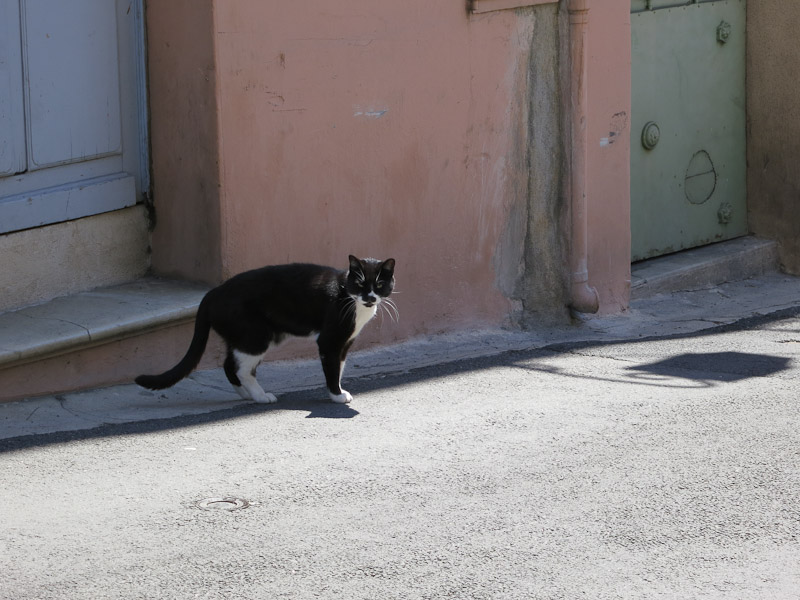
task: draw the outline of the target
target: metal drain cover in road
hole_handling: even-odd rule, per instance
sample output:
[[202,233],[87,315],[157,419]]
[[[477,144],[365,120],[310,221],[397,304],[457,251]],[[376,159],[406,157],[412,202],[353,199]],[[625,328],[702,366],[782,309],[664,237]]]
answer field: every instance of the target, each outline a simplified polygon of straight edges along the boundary
[[196,502],[197,507],[206,510],[223,510],[230,511],[242,509],[249,507],[250,503],[246,500],[238,498],[228,497],[224,498],[210,498]]

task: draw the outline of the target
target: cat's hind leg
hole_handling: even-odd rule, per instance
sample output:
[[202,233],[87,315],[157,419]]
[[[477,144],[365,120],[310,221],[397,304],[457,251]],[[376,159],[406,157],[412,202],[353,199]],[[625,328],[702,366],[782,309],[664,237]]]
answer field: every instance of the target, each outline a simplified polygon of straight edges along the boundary
[[224,366],[224,370],[228,379],[242,398],[260,403],[277,403],[277,397],[273,394],[265,392],[258,383],[255,376],[256,370],[265,354],[249,354],[236,350],[229,349]]

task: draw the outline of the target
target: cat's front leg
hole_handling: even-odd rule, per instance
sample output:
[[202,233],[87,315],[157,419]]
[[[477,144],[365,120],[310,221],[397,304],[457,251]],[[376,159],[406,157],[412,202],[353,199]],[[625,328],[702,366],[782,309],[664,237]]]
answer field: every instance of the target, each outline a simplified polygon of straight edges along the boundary
[[327,387],[329,392],[329,396],[332,402],[344,404],[350,403],[353,399],[352,395],[347,391],[341,388],[341,376],[345,363],[344,361],[334,360],[328,361],[322,356],[323,364],[323,370],[325,371]]
[[320,357],[330,398],[332,402],[345,404],[351,402],[353,398],[351,394],[341,388],[341,375],[345,364],[344,360],[340,358],[341,354],[339,351],[326,352],[321,345],[320,350]]
[[337,395],[332,392],[329,392],[330,399],[335,403],[339,403],[346,404],[351,402],[353,398],[351,394],[347,391],[340,388],[341,393]]

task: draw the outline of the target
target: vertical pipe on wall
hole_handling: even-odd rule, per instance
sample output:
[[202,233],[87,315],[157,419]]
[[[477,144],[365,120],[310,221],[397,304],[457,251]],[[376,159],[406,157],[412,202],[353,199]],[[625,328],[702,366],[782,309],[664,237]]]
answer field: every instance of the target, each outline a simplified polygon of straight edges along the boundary
[[588,285],[588,236],[586,174],[587,168],[587,119],[588,97],[586,88],[588,55],[586,51],[586,42],[589,13],[589,0],[569,0],[568,7],[570,25],[571,105],[571,241],[570,256],[571,280],[570,307],[577,312],[588,313],[596,313],[599,308],[599,297],[596,289]]

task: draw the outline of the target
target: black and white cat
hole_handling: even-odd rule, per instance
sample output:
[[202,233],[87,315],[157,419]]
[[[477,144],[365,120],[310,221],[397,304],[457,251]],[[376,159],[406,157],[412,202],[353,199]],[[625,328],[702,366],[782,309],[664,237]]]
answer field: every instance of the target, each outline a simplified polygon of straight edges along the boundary
[[227,350],[224,371],[228,379],[243,398],[265,403],[277,402],[277,397],[263,390],[256,380],[255,372],[269,346],[280,342],[287,336],[308,336],[316,333],[320,357],[331,401],[345,404],[352,400],[351,394],[341,388],[341,377],[347,353],[356,337],[382,304],[386,310],[396,312],[396,307],[389,297],[394,287],[394,260],[359,259],[350,255],[348,271],[311,264],[293,264],[263,267],[236,275],[205,295],[198,308],[193,339],[185,356],[176,366],[160,375],[141,375],[135,380],[140,386],[151,389],[163,389],[171,386],[187,376],[198,364],[207,344],[210,328],[214,329],[226,342]]

